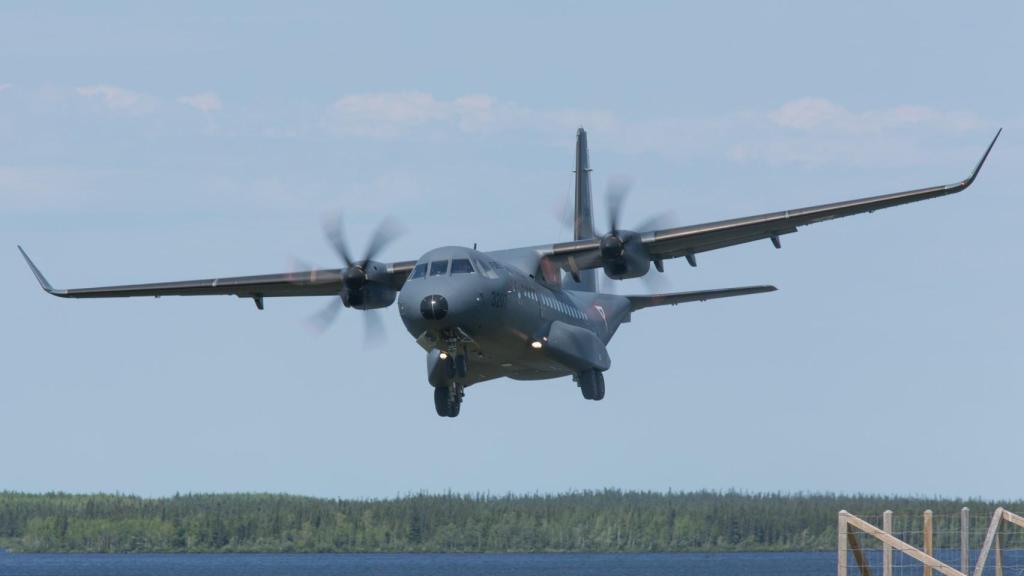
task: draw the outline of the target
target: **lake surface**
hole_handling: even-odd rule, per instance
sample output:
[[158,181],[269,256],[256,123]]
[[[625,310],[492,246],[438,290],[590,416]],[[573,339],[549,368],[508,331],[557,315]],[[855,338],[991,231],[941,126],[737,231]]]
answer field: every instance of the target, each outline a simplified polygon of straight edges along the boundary
[[0,552],[0,576],[305,576],[358,575],[381,576],[418,576],[440,574],[446,576],[755,576],[829,576],[835,573],[835,553],[613,554],[197,554],[193,555],[179,554],[112,555],[108,554],[12,554]]

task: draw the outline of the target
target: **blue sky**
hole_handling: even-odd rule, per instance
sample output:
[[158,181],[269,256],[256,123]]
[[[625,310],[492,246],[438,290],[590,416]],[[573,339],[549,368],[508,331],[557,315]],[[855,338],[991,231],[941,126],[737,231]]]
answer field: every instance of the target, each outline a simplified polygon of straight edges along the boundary
[[[323,496],[380,497],[422,490],[546,492],[586,488],[796,490],[1020,497],[1019,414],[1024,401],[1018,256],[1024,122],[1024,85],[1019,74],[1024,10],[1018,3],[649,3],[628,7],[590,3],[317,4],[132,3],[97,5],[16,3],[0,6],[0,247],[0,306],[1,488],[19,490],[120,491],[151,495],[191,491],[282,491]],[[458,420],[435,416],[422,353],[388,309],[388,344],[364,350],[361,318],[351,310],[323,337],[309,333],[303,321],[325,303],[318,299],[269,300],[265,312],[233,297],[66,301],[43,295],[14,247],[22,243],[57,287],[287,271],[293,258],[336,266],[319,226],[323,215],[343,211],[356,247],[388,215],[408,230],[383,257],[410,260],[434,246],[456,244],[495,249],[567,239],[557,215],[570,196],[573,134],[580,124],[589,129],[595,190],[617,175],[633,179],[627,222],[669,209],[680,225],[955,181],[967,175],[998,126],[1006,129],[976,185],[962,195],[801,229],[777,251],[767,242],[702,255],[698,269],[670,262],[667,287],[678,290],[773,282],[777,293],[641,312],[614,339],[605,401],[585,403],[570,380],[486,383],[471,389]]]

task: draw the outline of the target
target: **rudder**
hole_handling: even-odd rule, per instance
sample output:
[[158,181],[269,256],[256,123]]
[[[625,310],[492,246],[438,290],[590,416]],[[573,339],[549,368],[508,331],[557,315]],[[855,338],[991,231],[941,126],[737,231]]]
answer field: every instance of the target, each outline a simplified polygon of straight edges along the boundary
[[[581,126],[577,132],[575,155],[575,186],[574,201],[573,240],[582,240],[594,238],[592,197],[591,190],[589,156],[586,131]],[[563,284],[565,288],[581,291],[596,292],[596,271],[592,269],[579,271],[580,282],[576,282],[571,278],[566,278]]]

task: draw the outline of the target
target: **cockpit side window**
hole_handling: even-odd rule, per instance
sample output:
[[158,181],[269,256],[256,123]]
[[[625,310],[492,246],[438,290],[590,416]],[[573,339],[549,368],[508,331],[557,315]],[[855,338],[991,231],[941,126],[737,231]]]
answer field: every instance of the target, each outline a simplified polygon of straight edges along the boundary
[[435,276],[446,275],[448,271],[448,260],[440,260],[431,262],[429,274],[431,277]]
[[424,277],[426,275],[427,267],[427,263],[421,263],[416,265],[411,275],[410,274],[410,279],[416,279]]
[[481,274],[487,278],[494,279],[498,278],[497,273],[493,270],[489,264],[486,259],[480,259],[476,261],[476,266],[478,270]]
[[451,270],[451,274],[465,274],[475,272],[469,259],[461,258],[452,259]]

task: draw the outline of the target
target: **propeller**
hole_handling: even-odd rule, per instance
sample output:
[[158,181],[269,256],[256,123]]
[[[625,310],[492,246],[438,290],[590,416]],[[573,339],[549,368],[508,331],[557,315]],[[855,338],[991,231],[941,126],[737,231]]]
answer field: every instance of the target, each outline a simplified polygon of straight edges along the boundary
[[[599,252],[603,261],[614,261],[624,257],[629,244],[641,241],[640,233],[629,230],[624,230],[621,226],[623,209],[625,201],[631,190],[632,184],[630,180],[622,177],[610,179],[606,194],[607,224],[607,232],[601,236]],[[641,233],[669,226],[667,222],[671,220],[671,214],[667,211],[648,218],[640,223],[637,228]],[[645,274],[642,278],[651,290],[658,284],[664,285],[664,279],[659,275]]]
[[[371,264],[376,256],[403,232],[401,227],[390,218],[383,221],[375,228],[361,258],[354,259],[345,238],[342,220],[340,216],[324,219],[323,230],[332,248],[345,266],[341,273],[342,290],[340,294],[309,319],[310,326],[318,333],[322,333],[332,326],[337,319],[343,307],[350,306],[360,307],[366,299],[367,291],[378,279],[374,278]],[[364,309],[364,342],[370,345],[378,343],[384,338],[384,326],[377,309]]]
[[358,291],[370,281],[367,269],[368,263],[389,244],[402,233],[401,228],[390,218],[381,222],[374,231],[361,259],[353,260],[348,249],[348,245],[344,238],[342,218],[339,216],[325,220],[323,226],[325,234],[333,249],[346,266],[343,275],[343,282],[346,288],[353,291]]
[[630,238],[623,235],[619,227],[624,199],[629,194],[630,183],[623,178],[616,178],[609,181],[606,194],[607,224],[608,232],[601,237],[600,250],[603,259],[612,260],[622,257],[625,249],[625,244]]
[[[308,324],[316,334],[323,334],[336,322],[339,315],[344,306],[340,297],[334,297],[317,312],[309,317]],[[364,344],[368,347],[373,347],[383,342],[386,338],[386,333],[380,311],[373,309],[362,311],[364,326]]]

